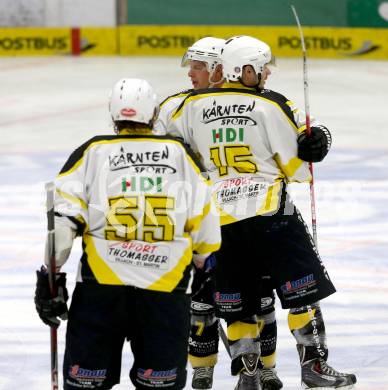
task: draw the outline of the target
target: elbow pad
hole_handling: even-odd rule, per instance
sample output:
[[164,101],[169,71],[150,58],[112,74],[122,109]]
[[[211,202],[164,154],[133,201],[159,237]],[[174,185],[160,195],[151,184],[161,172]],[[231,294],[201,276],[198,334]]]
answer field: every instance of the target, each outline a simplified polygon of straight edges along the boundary
[[[70,254],[74,239],[76,237],[76,233],[73,229],[68,226],[61,225],[55,227],[55,247],[56,267],[59,268],[66,262]],[[46,240],[45,261],[46,266],[49,266],[48,246],[48,242]]]

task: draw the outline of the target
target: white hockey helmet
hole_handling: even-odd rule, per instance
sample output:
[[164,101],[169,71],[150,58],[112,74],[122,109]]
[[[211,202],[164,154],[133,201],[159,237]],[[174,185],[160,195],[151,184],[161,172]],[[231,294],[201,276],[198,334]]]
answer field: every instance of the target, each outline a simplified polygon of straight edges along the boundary
[[206,37],[197,41],[191,46],[187,50],[182,59],[181,66],[184,67],[189,65],[190,61],[195,60],[200,61],[206,63],[208,72],[210,73],[214,71],[216,67],[220,62],[220,54],[226,40],[222,39],[213,37]]
[[237,81],[242,75],[242,70],[245,65],[251,65],[257,74],[262,74],[265,65],[271,62],[271,49],[266,43],[250,36],[234,36],[226,41],[220,57],[223,67],[223,76],[229,81]]
[[158,99],[151,86],[146,80],[138,79],[125,78],[118,81],[113,87],[110,95],[109,104],[109,109],[113,122],[120,121],[130,121],[148,124],[153,120],[159,108]]

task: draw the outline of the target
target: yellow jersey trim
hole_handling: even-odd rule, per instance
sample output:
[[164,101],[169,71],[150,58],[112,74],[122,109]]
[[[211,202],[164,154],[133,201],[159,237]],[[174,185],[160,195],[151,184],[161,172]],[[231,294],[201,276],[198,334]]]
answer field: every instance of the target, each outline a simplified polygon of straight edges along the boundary
[[256,92],[256,89],[253,87],[249,87],[242,84],[238,82],[235,83],[231,82],[226,82],[220,87],[224,89],[227,88],[233,88],[244,89]]
[[272,186],[268,188],[268,192],[265,200],[261,208],[257,210],[256,215],[262,215],[271,212],[275,211],[279,207],[279,203],[282,186],[282,181],[276,181]]
[[227,213],[217,204],[217,209],[220,215],[220,226],[221,226],[233,223],[238,221],[240,220]]
[[[56,188],[56,193],[61,197],[68,200],[73,203],[80,205],[84,210],[88,210],[88,206],[85,201],[79,198],[64,192],[57,189]],[[83,222],[85,222],[84,220]]]
[[187,220],[185,226],[185,231],[190,232],[194,232],[199,230],[202,220],[206,217],[210,210],[211,206],[210,201],[203,209],[202,214]]
[[[190,164],[193,168],[202,182],[208,186],[210,186],[212,185],[212,181],[208,178],[204,176],[198,166],[194,161],[190,155],[185,151],[187,157]],[[205,174],[207,175],[206,171]]]
[[221,245],[221,243],[219,242],[215,244],[210,244],[203,242],[196,244],[193,245],[193,250],[198,254],[206,254],[218,251]]
[[174,290],[174,289],[179,283],[182,279],[185,269],[191,264],[192,258],[191,241],[188,246],[174,268],[170,271],[163,275],[160,279],[156,281],[146,288],[148,290],[152,290],[166,292],[170,292]]
[[283,164],[278,154],[277,153],[274,157],[274,158],[276,162],[279,166],[284,174],[285,174],[287,178],[293,177],[298,169],[303,165],[304,161],[303,161],[297,157],[294,157],[289,160],[287,164]]
[[118,135],[152,135],[153,133],[151,128],[147,127],[146,128],[134,129],[129,128],[125,128],[119,131]]
[[114,272],[99,255],[94,245],[92,237],[88,234],[83,235],[83,240],[85,244],[85,248],[84,250],[87,255],[87,260],[90,267],[95,277],[100,284],[116,285],[124,285],[123,281],[117,276]]

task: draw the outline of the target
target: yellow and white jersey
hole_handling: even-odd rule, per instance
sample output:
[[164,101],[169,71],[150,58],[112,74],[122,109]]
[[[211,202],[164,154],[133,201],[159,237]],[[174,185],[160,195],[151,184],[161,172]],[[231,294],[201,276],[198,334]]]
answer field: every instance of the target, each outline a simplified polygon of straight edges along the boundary
[[277,211],[280,205],[281,194],[284,189],[284,183],[293,182],[307,182],[311,180],[308,164],[297,157],[297,135],[306,128],[300,114],[284,96],[269,90],[257,91],[238,84],[226,84],[221,88],[193,92],[187,97],[174,114],[168,130],[168,134],[179,134],[182,139],[192,147],[193,151],[200,154],[214,184],[213,191],[216,202],[221,215],[221,224],[227,224],[257,215],[271,214]]
[[[160,109],[159,114],[157,118],[153,127],[154,133],[160,135],[165,135],[169,124],[175,111],[184,100],[193,90],[186,90],[170,96],[165,99],[160,105]],[[175,134],[171,134],[169,135],[175,136]],[[179,134],[176,135],[179,136]]]
[[66,224],[82,235],[84,252],[80,262],[77,281],[113,285],[129,285],[144,289],[168,292],[179,292],[190,293],[193,252],[205,256],[219,249],[220,243],[219,217],[211,197],[211,181],[201,173],[201,169],[189,149],[179,141],[171,138],[149,135],[113,135],[94,137],[73,152],[56,179],[56,195],[55,200],[56,220],[58,224]]

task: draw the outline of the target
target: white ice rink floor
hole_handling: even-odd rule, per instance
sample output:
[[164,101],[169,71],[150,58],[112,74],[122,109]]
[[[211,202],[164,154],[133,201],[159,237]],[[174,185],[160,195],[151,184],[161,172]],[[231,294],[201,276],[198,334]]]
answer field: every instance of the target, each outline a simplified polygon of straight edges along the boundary
[[[44,182],[52,180],[71,151],[93,135],[110,133],[107,97],[113,83],[123,77],[140,77],[149,80],[161,97],[190,87],[185,71],[179,67],[180,58],[93,58],[51,57],[47,58],[1,58],[0,63],[0,369],[0,390],[41,390],[50,388],[49,329],[39,321],[33,302],[35,271],[42,262],[46,225],[44,205]],[[315,166],[319,246],[321,254],[338,292],[322,302],[330,352],[329,363],[340,371],[353,372],[358,376],[357,390],[388,390],[388,118],[388,62],[309,60],[311,112],[333,132],[333,147],[325,161]],[[278,371],[286,390],[300,389],[300,370],[294,341],[288,330],[286,319],[287,312],[278,307]],[[299,59],[281,60],[266,86],[282,93],[303,107],[302,65]],[[221,344],[219,363],[216,367],[214,389],[219,390],[233,389],[236,379],[229,376],[229,359]],[[309,222],[309,194],[307,186],[300,185],[292,189],[298,204]],[[68,273],[70,291],[74,285],[74,275],[80,254],[80,244],[78,241],[64,270]],[[127,377],[132,360],[126,346],[120,385],[114,389],[134,388]],[[59,361],[63,357],[65,325],[59,329]],[[187,389],[191,388],[191,370],[189,370]]]

